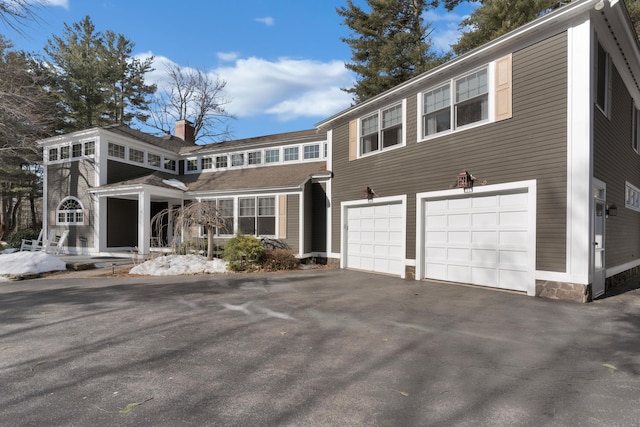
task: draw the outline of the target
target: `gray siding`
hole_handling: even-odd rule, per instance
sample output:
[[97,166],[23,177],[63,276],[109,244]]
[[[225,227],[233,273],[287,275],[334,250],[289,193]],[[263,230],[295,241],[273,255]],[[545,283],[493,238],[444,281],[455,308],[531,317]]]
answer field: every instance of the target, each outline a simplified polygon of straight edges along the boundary
[[407,146],[348,162],[348,122],[334,127],[332,226],[332,252],[340,252],[340,202],[361,199],[362,192],[368,185],[380,196],[407,195],[407,258],[415,260],[415,194],[420,192],[444,190],[454,183],[459,172],[464,169],[490,184],[536,179],[538,187],[537,212],[537,269],[565,272],[566,236],[566,204],[567,154],[566,150],[567,68],[567,35],[563,32],[541,42],[513,53],[513,118],[422,142],[416,144],[417,96],[413,94],[407,98]]
[[300,222],[299,218],[300,210],[300,196],[297,194],[289,194],[287,198],[287,232],[285,241],[294,253],[298,253],[301,252],[299,245],[299,228]]
[[632,147],[633,115],[633,101],[630,95],[613,64],[611,64],[611,106],[608,118],[594,104],[594,176],[606,183],[607,204],[615,204],[618,208],[618,216],[608,218],[606,222],[605,249],[605,267],[609,268],[640,259],[640,212],[625,208],[625,180],[640,188],[640,157]]
[[303,253],[308,253],[312,251],[312,238],[313,214],[314,216],[313,207],[313,185],[310,180],[305,184],[304,193],[304,249]]
[[[87,190],[95,186],[95,166],[92,160],[82,160],[63,163],[52,164],[47,166],[47,205],[44,209],[47,213],[49,228],[69,228],[69,234],[65,246],[81,248],[85,243],[88,247],[94,247],[94,205],[92,197]],[[84,207],[84,225],[57,226],[56,210],[63,199],[70,196],[78,198]]]
[[138,223],[137,219],[138,211],[138,200],[129,200],[114,198],[107,198],[107,247],[134,247],[138,245]]
[[312,251],[317,252],[326,252],[327,250],[326,238],[327,222],[327,217],[326,212],[327,204],[326,185],[322,183],[317,183],[312,185],[312,195],[313,199],[312,206]]

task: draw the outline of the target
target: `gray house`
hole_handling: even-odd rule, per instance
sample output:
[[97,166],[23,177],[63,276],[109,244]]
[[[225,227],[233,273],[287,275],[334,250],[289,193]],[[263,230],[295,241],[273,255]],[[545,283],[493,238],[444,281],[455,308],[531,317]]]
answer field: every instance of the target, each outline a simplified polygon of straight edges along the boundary
[[178,235],[181,242],[204,237],[206,230],[184,230],[168,216],[161,228],[150,226],[154,215],[166,209],[173,209],[195,200],[214,202],[226,214],[228,227],[217,229],[215,239],[221,244],[237,232],[281,240],[300,258],[326,256],[325,233],[327,198],[324,188],[330,175],[326,170],[326,136],[314,129],[310,130],[206,145],[193,144],[193,127],[186,120],[176,123],[176,136],[159,138],[119,125],[96,128],[42,140],[45,168],[44,180],[46,213],[43,222],[45,229],[70,230],[65,252],[98,255],[125,253],[133,251],[144,254],[170,246]]
[[[317,256],[344,267],[417,280],[429,279],[520,291],[527,294],[587,302],[640,267],[640,47],[623,1],[575,0],[557,10],[422,75],[318,123],[318,129],[201,146],[189,142],[189,125],[179,122],[175,138],[156,138],[119,126],[88,130],[40,141],[45,150],[46,226],[70,229],[69,252],[108,253],[134,249],[147,254],[153,241],[166,245],[171,233],[156,236],[148,223],[155,212],[193,200],[213,200],[233,218],[233,230],[220,230],[215,237],[223,241],[236,230],[285,240],[299,257]],[[165,224],[169,231],[178,224]]]
[[607,283],[640,267],[640,157],[638,150],[640,119],[640,48],[623,1],[576,0],[543,17],[382,94],[320,122],[317,128],[327,132],[330,150],[327,168],[335,174],[329,185],[331,208],[328,229],[328,256],[339,261],[341,267],[378,272],[416,280],[429,279],[472,284],[519,291],[534,295],[586,301],[603,293]]

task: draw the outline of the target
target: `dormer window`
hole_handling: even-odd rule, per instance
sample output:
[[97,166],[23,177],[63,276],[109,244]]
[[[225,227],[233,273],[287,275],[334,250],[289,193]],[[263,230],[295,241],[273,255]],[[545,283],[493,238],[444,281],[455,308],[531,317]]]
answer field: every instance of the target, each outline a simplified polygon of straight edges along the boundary
[[231,154],[231,162],[232,166],[243,166],[244,164],[244,154],[242,153]]
[[148,156],[148,164],[153,167],[159,168],[161,165],[161,156],[154,154],[149,153]]
[[197,171],[198,167],[198,164],[197,159],[190,159],[186,160],[186,170],[189,171]]
[[125,147],[121,145],[113,143],[109,143],[108,146],[108,156],[124,159],[125,157]]
[[216,156],[216,167],[217,169],[224,168],[228,167],[228,158],[225,154],[224,156]]

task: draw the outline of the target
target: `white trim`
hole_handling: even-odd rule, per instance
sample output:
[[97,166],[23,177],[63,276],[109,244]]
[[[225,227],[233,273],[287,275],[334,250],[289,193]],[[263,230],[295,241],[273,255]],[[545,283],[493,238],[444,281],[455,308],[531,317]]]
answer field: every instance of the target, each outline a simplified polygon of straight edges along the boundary
[[[332,179],[328,179],[326,182],[325,192],[328,202],[326,205],[326,248],[327,254],[330,254],[332,249],[332,228],[333,223],[332,210],[332,204],[333,200],[332,195]],[[327,154],[327,171],[332,171],[333,165],[333,130],[329,130],[327,133],[327,141],[328,145]],[[339,258],[339,254],[338,256],[334,258]]]
[[606,270],[605,277],[608,278],[631,269],[632,268],[640,266],[640,259],[638,259],[633,261],[623,264],[610,268],[606,268]]
[[568,30],[568,51],[567,142],[567,225],[566,262],[567,282],[586,285],[591,282],[593,250],[592,239],[593,208],[592,153],[593,142],[592,131],[593,102],[592,65],[593,49],[591,24],[588,16],[584,16],[582,22],[576,24]]
[[[403,206],[402,213],[402,221],[403,227],[402,231],[403,239],[401,248],[402,254],[406,254],[406,217],[407,195],[401,195],[397,196],[390,196],[371,199],[365,199],[346,201],[341,202],[340,216],[341,228],[341,240],[340,267],[343,268],[348,268],[346,258],[348,253],[347,248],[348,234],[346,231],[346,226],[347,212],[348,208],[375,205],[392,204],[399,203]],[[400,278],[405,278],[406,260],[403,255],[403,264],[401,271]]]
[[298,250],[298,254],[301,255],[305,249],[304,245],[305,239],[305,215],[306,193],[301,191],[298,195],[299,199],[299,227]]
[[537,199],[537,184],[536,180],[521,181],[499,184],[474,187],[472,193],[466,193],[461,189],[455,189],[416,193],[416,269],[415,280],[422,280],[424,275],[424,230],[425,226],[424,221],[424,201],[428,199],[437,198],[462,198],[480,194],[488,194],[525,189],[528,195],[528,227],[529,233],[528,238],[529,244],[528,251],[530,255],[528,261],[528,268],[527,295],[531,296],[535,296],[536,264],[536,237],[537,229],[536,225]]
[[[357,159],[376,155],[406,146],[407,138],[407,114],[406,112],[407,102],[406,98],[381,107],[374,111],[357,118]],[[382,122],[382,112],[388,110],[397,106],[400,105],[401,109],[402,137],[401,142],[392,146],[385,148],[382,147],[383,142],[382,131],[383,133]],[[378,115],[378,149],[366,153],[362,153],[362,135],[361,124],[362,120],[374,115]]]

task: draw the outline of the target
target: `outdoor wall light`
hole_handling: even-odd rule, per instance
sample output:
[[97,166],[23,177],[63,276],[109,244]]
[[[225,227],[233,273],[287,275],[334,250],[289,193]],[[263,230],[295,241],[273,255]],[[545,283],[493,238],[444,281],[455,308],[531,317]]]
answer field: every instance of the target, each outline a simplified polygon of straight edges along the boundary
[[606,206],[606,216],[613,216],[613,217],[617,216],[618,210],[617,206],[615,204],[611,204]]
[[594,6],[595,10],[599,11],[603,9],[605,5],[604,2],[604,0],[601,0]]

